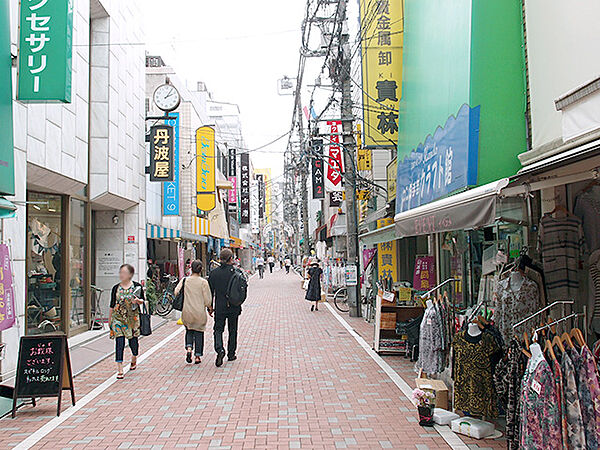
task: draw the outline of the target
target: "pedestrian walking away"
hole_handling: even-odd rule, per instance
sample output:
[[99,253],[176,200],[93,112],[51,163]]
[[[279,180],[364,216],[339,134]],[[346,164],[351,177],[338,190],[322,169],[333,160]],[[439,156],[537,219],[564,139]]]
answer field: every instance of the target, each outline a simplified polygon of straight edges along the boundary
[[259,278],[262,279],[264,278],[264,269],[265,261],[263,257],[261,256],[259,256],[256,260],[256,264],[259,274]]
[[289,274],[290,272],[291,264],[291,260],[289,256],[285,258],[285,263],[286,273]]
[[315,304],[311,306],[311,311],[318,310],[318,303],[321,299],[321,279],[323,271],[319,266],[319,262],[320,261],[316,260],[312,262],[308,271],[309,282],[306,294],[305,296],[306,300],[315,302]]
[[128,339],[132,355],[130,370],[135,370],[139,351],[138,337],[140,336],[139,307],[144,301],[144,295],[142,285],[132,280],[136,270],[130,264],[125,264],[120,267],[119,274],[120,282],[112,288],[109,313],[110,338],[115,340],[116,345],[115,360],[117,367],[117,379],[123,379],[123,361],[124,355],[125,339]]
[[175,290],[176,297],[183,290],[183,305],[181,319],[186,329],[185,337],[186,363],[192,363],[192,353],[196,359],[194,360],[195,364],[199,364],[203,355],[204,345],[204,333],[207,322],[207,312],[212,316],[212,294],[208,281],[200,276],[203,267],[201,261],[196,260],[191,263],[191,275],[181,280]]
[[222,366],[225,354],[225,350],[223,342],[223,335],[225,328],[225,324],[227,321],[228,331],[227,355],[229,362],[237,359],[236,353],[237,347],[238,320],[242,310],[240,306],[231,305],[227,299],[229,285],[234,273],[233,260],[234,262],[232,250],[227,249],[223,249],[220,255],[220,266],[212,271],[209,276],[208,280],[214,301],[214,344],[217,355],[216,362],[217,367]]
[[273,269],[275,265],[275,259],[272,254],[268,258],[268,263],[270,271],[270,273],[273,273]]

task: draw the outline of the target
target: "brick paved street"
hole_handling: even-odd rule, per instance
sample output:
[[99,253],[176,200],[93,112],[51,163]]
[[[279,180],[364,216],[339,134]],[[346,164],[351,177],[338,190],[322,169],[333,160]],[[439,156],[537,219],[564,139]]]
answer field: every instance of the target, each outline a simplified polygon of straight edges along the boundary
[[[44,400],[35,408],[23,407],[14,421],[8,418],[0,420],[1,448],[11,448],[22,442],[45,423],[53,428],[32,447],[45,449],[88,448],[313,448],[383,448],[420,449],[449,448],[448,443],[434,430],[418,426],[415,408],[386,374],[324,305],[319,312],[310,312],[297,276],[277,271],[260,280],[255,277],[251,281],[250,297],[244,306],[240,329],[239,360],[215,368],[211,332],[206,335],[206,353],[201,365],[187,365],[184,360],[183,333],[179,333],[140,363],[137,371],[127,373],[124,380],[115,382],[112,361],[106,360],[75,378],[79,409],[69,417],[68,401],[64,401],[66,419],[55,428],[52,424],[54,405],[53,400]],[[152,336],[141,341],[142,354],[181,329],[172,323],[162,327]],[[100,393],[82,406],[84,396],[100,385]]]

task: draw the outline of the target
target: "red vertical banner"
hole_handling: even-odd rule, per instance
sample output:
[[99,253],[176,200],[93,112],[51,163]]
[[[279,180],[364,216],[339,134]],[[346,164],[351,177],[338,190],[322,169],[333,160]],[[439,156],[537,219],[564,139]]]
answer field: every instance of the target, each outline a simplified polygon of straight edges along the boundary
[[342,179],[343,167],[342,149],[340,145],[341,139],[342,125],[342,121],[328,121],[327,123],[330,128],[330,142],[327,161],[328,168],[327,173],[327,179],[332,183],[334,187],[340,187]]

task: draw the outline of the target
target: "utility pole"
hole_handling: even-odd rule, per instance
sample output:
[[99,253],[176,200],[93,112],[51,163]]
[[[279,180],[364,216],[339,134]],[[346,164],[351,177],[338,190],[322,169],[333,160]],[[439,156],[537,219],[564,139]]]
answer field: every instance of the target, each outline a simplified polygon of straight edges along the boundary
[[302,197],[301,208],[301,217],[303,225],[303,241],[302,250],[305,256],[310,256],[310,251],[309,214],[308,204],[309,200],[307,183],[308,171],[308,166],[310,162],[309,158],[307,158],[306,143],[304,135],[302,113],[300,100],[297,104],[298,129],[300,141],[300,158],[299,162],[300,166],[301,186],[301,193]]
[[341,85],[342,96],[341,105],[341,111],[343,138],[346,208],[347,236],[347,253],[348,257],[347,264],[356,266],[357,276],[357,286],[348,286],[348,301],[350,309],[350,317],[359,317],[363,314],[361,310],[359,249],[358,234],[358,213],[356,193],[357,186],[354,132],[354,119],[352,109],[352,96],[350,75],[351,71],[351,56],[349,44],[349,36],[347,32],[347,0],[339,0],[339,18],[341,22],[340,33],[340,55],[338,55],[339,67],[337,84]]

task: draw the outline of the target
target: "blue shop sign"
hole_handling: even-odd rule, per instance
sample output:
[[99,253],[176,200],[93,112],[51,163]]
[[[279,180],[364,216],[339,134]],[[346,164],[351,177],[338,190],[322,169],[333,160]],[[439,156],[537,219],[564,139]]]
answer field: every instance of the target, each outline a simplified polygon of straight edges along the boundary
[[180,172],[179,159],[179,154],[180,146],[179,142],[180,134],[180,120],[179,113],[171,113],[169,115],[170,119],[166,120],[165,123],[173,127],[174,133],[174,177],[172,182],[163,182],[163,216],[179,216],[180,212],[180,199],[179,176]]
[[480,107],[471,108],[465,103],[460,109],[457,115],[449,117],[444,127],[438,127],[434,134],[429,136],[401,162],[398,163],[397,174],[397,186],[396,213],[401,213],[436,200],[468,186],[476,185],[477,180]]

